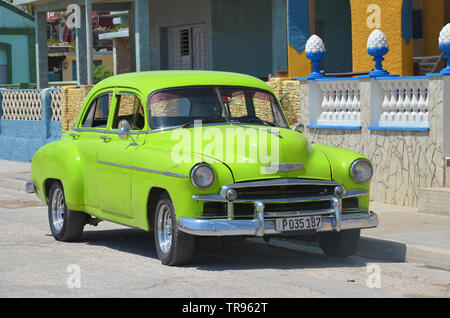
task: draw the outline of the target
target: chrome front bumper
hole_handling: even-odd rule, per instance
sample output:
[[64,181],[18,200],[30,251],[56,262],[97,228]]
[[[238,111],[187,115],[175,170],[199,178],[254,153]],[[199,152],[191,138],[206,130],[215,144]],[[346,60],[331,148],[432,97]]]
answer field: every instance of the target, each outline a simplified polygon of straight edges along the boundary
[[[314,231],[316,232],[335,231],[354,229],[372,228],[378,226],[378,218],[376,214],[365,209],[349,209],[344,210],[342,205],[343,199],[368,195],[368,191],[362,190],[345,191],[332,195],[325,195],[310,197],[268,198],[253,200],[248,199],[244,200],[240,199],[229,201],[226,194],[229,189],[237,189],[245,187],[279,186],[299,185],[310,186],[324,185],[336,187],[343,186],[338,183],[328,181],[297,179],[281,179],[258,182],[238,183],[222,187],[220,194],[206,195],[193,195],[194,200],[206,202],[220,202],[227,205],[227,219],[225,220],[179,217],[178,222],[178,229],[189,234],[201,236],[254,236],[261,237],[265,235],[284,234],[276,230],[276,220],[280,218],[320,215],[322,219],[322,226]],[[318,202],[320,201],[329,201],[331,205],[330,209],[311,211],[292,212],[283,213],[270,211],[270,203],[286,204],[294,202]],[[238,203],[253,203],[254,213],[251,219],[235,219],[233,204]],[[265,209],[267,204],[269,208]]]
[[[250,236],[263,237],[264,235],[283,234],[275,230],[275,220],[264,220],[263,214],[259,213],[253,220],[201,220],[184,217],[180,217],[178,221],[178,229],[189,234],[199,236]],[[333,231],[337,231],[349,229],[355,229],[372,228],[378,226],[378,218],[375,213],[371,213],[358,215],[342,215],[338,221],[335,217],[322,217],[323,226],[319,229],[315,229],[318,232]]]

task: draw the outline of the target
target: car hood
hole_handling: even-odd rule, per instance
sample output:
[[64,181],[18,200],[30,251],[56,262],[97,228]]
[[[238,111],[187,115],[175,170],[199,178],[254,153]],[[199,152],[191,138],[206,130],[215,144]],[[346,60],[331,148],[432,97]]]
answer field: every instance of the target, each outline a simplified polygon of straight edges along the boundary
[[331,170],[329,161],[324,153],[315,149],[313,144],[309,143],[302,134],[288,129],[274,128],[267,126],[236,124],[225,124],[221,125],[205,125],[198,127],[183,128],[154,133],[149,144],[158,145],[164,144],[164,148],[171,153],[172,161],[181,160],[185,162],[191,158],[194,165],[200,154],[203,161],[207,162],[211,161],[220,162],[227,166],[231,171],[235,182],[282,178],[307,178],[325,180],[331,180]]

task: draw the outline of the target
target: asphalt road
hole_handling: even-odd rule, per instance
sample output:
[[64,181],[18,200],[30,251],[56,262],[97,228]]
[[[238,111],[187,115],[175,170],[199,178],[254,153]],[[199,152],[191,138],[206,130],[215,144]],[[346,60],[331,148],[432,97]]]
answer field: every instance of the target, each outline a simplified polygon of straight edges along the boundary
[[450,297],[450,272],[429,268],[414,264],[380,262],[358,257],[343,259],[330,258],[309,249],[302,251],[283,248],[276,244],[268,244],[260,240],[247,240],[246,244],[222,246],[213,240],[201,240],[191,266],[181,268],[162,266],[157,257],[152,234],[106,222],[100,223],[98,227],[86,226],[82,241],[75,243],[56,242],[50,234],[46,209],[33,196],[0,188],[0,297],[223,297],[227,298],[248,297]]

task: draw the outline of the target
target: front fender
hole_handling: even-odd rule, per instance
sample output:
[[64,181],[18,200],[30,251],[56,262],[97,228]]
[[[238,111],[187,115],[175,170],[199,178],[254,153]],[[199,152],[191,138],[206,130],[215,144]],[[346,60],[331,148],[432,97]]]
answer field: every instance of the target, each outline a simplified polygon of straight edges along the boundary
[[351,176],[350,169],[351,165],[355,160],[363,158],[369,160],[368,158],[359,153],[347,149],[326,145],[314,144],[314,147],[318,150],[322,151],[327,157],[330,163],[331,171],[333,180],[344,185],[347,190],[366,190],[369,194],[365,196],[359,197],[359,203],[361,208],[368,208],[370,199],[370,182],[363,184],[356,183]]
[[36,194],[44,203],[48,203],[48,194],[45,187],[46,181],[50,179],[58,180],[62,183],[64,190],[67,207],[73,210],[83,210],[84,204],[84,185],[82,169],[83,169],[83,158],[79,153],[76,147],[64,138],[60,140],[50,143],[40,148],[33,157],[31,164],[31,177],[36,187]]

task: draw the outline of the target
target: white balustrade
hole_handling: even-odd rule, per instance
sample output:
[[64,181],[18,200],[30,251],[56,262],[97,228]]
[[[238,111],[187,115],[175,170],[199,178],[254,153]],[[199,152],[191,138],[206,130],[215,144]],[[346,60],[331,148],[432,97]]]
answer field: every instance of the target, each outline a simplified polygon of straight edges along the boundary
[[428,81],[426,78],[404,79],[400,79],[379,80],[377,82],[380,86],[384,94],[381,113],[378,124],[381,127],[416,128],[429,128],[429,115],[428,108],[429,104],[428,87]]
[[321,112],[317,120],[317,126],[336,126],[361,127],[360,109],[360,96],[359,81],[351,80],[338,80],[334,81],[318,81],[322,95]]

